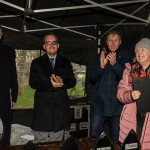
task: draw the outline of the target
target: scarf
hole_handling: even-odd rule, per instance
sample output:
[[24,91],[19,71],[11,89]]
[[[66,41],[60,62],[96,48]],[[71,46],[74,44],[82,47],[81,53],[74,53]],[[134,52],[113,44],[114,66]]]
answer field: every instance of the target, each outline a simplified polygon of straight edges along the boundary
[[142,65],[138,63],[134,63],[131,67],[130,73],[129,82],[132,83],[133,78],[140,78],[148,76],[150,76],[150,64],[147,68],[147,69],[144,70],[143,66]]

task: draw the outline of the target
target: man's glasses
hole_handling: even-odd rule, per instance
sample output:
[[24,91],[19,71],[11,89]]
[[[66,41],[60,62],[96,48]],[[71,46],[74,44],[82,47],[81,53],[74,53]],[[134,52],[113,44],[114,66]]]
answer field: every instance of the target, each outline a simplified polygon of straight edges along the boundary
[[44,43],[46,46],[55,45],[59,44],[58,43],[58,41],[48,41]]

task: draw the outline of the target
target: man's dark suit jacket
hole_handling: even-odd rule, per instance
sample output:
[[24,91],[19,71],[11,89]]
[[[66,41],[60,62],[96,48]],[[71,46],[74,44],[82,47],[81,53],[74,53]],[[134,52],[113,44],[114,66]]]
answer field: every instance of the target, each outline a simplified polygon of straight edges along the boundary
[[4,134],[2,138],[0,140],[0,145],[4,145],[6,144],[8,145],[10,141],[10,137],[11,121],[11,100],[15,102],[16,102],[17,98],[18,90],[18,86],[16,69],[15,56],[15,50],[5,45],[0,42],[0,70],[1,68],[0,77],[0,118],[1,118],[4,125]]
[[[59,55],[57,55],[54,69],[53,69],[48,56],[49,55],[45,54],[44,55],[32,61],[31,65],[29,83],[31,87],[31,88],[36,89],[36,91],[34,97],[34,110],[32,123],[31,128],[36,131],[54,131],[54,132],[62,130],[68,127],[69,126],[70,106],[69,102],[70,104],[69,98],[67,93],[67,89],[70,88],[74,87],[76,83],[76,79],[75,79],[71,64],[70,64],[69,60]],[[51,74],[54,74],[59,76],[63,79],[64,83],[64,86],[60,88],[54,88],[51,83],[50,78]]]

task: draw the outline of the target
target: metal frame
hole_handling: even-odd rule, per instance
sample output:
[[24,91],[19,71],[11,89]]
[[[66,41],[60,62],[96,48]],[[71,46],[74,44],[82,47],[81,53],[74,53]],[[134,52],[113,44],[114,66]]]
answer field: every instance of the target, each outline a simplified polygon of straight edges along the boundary
[[[89,35],[72,29],[74,29],[86,27],[94,27],[94,28],[98,25],[87,25],[71,26],[65,27],[59,26],[55,24],[34,18],[29,16],[28,13],[42,13],[47,12],[68,10],[79,9],[85,9],[90,8],[97,7],[111,11],[118,14],[127,17],[114,25],[110,30],[119,25],[124,25],[123,23],[126,19],[131,18],[139,21],[142,23],[131,23],[128,25],[139,25],[137,24],[141,25],[150,24],[150,21],[139,17],[134,16],[135,13],[140,10],[144,7],[149,4],[149,0],[140,0],[124,1],[120,2],[104,3],[100,4],[95,2],[91,0],[83,0],[88,3],[90,4],[86,5],[78,6],[66,7],[54,8],[46,9],[32,10],[31,8],[32,4],[32,0],[28,0],[26,8],[23,8],[13,4],[5,1],[6,0],[0,0],[0,3],[2,3],[6,5],[24,12],[25,16],[31,19],[38,21],[38,22],[52,26],[54,28],[37,29],[31,30],[27,30],[27,28],[24,28],[26,29],[22,32],[37,32],[47,30],[56,30],[61,29],[78,34],[82,35],[86,37],[96,39],[96,37]],[[133,4],[134,3],[144,3],[142,6],[130,14],[119,11],[112,8],[110,8],[110,6],[121,5],[129,4]],[[20,15],[7,15],[5,16],[0,16],[0,18],[17,17]],[[21,30],[10,27],[2,25],[5,28],[15,31],[19,31]],[[114,24],[105,24],[105,26],[112,25]],[[103,35],[102,35],[103,37],[106,33]],[[27,24],[22,24],[25,25]],[[127,23],[126,24],[127,26]]]

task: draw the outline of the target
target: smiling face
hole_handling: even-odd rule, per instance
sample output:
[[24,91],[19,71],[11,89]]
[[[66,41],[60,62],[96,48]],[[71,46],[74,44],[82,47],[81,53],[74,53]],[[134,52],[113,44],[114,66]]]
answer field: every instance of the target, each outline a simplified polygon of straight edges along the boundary
[[56,36],[54,35],[47,35],[45,36],[43,42],[44,40],[43,47],[50,56],[55,56],[57,53],[59,46],[58,40]]
[[150,62],[150,50],[149,50],[145,48],[138,48],[135,52],[136,54],[136,58],[139,63],[143,66],[149,66]]
[[119,47],[121,43],[121,37],[117,34],[112,34],[114,33],[110,34],[109,34],[106,41],[108,47],[111,52],[115,52]]

